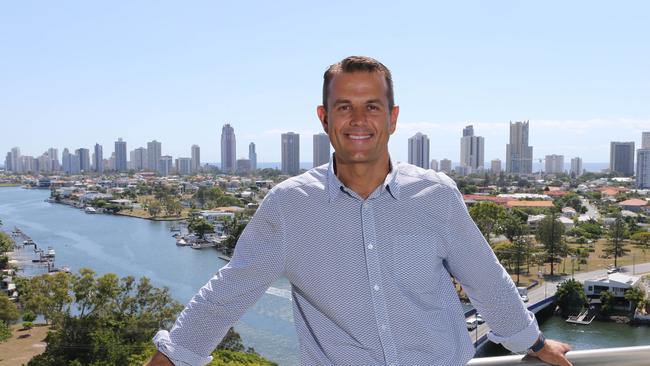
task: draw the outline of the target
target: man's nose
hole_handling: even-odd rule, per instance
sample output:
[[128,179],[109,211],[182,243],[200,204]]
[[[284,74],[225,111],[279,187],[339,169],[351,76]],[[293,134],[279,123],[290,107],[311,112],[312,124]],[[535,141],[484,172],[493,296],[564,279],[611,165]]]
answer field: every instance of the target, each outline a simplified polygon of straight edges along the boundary
[[351,124],[356,126],[357,125],[362,125],[366,123],[367,122],[366,117],[365,108],[353,108],[352,113],[352,115]]

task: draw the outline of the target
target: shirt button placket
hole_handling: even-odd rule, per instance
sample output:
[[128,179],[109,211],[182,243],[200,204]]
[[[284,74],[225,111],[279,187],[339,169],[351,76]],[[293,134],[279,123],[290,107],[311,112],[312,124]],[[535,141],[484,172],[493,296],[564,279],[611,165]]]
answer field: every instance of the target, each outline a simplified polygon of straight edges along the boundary
[[364,243],[366,247],[366,258],[368,277],[371,284],[371,293],[373,304],[375,319],[378,327],[380,340],[383,347],[384,356],[388,364],[396,364],[397,358],[396,348],[389,330],[388,323],[389,322],[387,308],[386,299],[381,284],[382,278],[379,258],[380,254],[379,249],[375,250],[376,238],[375,225],[372,207],[367,200],[362,205],[362,222]]

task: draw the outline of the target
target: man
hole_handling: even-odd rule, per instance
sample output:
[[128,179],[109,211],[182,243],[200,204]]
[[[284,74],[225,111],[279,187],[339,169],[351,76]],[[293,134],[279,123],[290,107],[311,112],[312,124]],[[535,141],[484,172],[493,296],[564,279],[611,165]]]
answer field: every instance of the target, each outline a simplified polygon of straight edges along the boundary
[[376,60],[365,57],[348,57],[326,70],[323,87],[323,104],[316,111],[335,151],[330,163],[284,181],[271,190],[240,238],[233,257],[191,300],[170,332],[160,331],[154,339],[159,351],[149,365],[193,365],[209,363],[209,355],[229,328],[265,291],[274,280],[283,275],[291,282],[295,325],[300,343],[301,363],[305,365],[462,365],[473,357],[474,349],[467,332],[463,312],[449,274],[461,283],[475,306],[492,327],[490,338],[514,351],[526,351],[551,364],[570,365],[565,356],[567,345],[543,338],[533,315],[526,310],[513,283],[474,224],[453,181],[443,174],[405,164],[392,164],[388,150],[388,138],[395,130],[400,108],[394,105],[391,71]]

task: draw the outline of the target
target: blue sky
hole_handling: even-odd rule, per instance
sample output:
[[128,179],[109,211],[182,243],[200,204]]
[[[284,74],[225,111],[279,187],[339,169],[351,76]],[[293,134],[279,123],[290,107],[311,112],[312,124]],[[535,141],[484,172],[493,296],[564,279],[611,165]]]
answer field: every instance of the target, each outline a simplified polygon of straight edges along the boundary
[[354,53],[373,56],[385,63],[393,72],[397,104],[402,107],[397,131],[389,143],[395,160],[407,160],[407,138],[419,131],[431,138],[431,158],[458,160],[462,127],[473,123],[476,135],[484,136],[486,160],[505,157],[509,121],[530,120],[530,140],[536,158],[548,154],[565,154],[565,161],[580,155],[585,162],[608,162],[610,140],[640,142],[642,131],[650,131],[650,4],[640,1],[469,1],[449,2],[251,1],[247,2],[95,1],[22,1],[0,3],[0,154],[18,145],[24,154],[38,156],[49,147],[88,148],[99,142],[110,155],[117,137],[123,137],[130,151],[154,139],[161,141],[164,155],[189,156],[191,144],[201,145],[203,162],[218,162],[221,126],[228,122],[234,126],[238,144],[237,155],[246,156],[248,142],[256,142],[259,161],[280,161],[280,133],[290,131],[301,133],[301,161],[311,161],[311,135],[321,131],[315,111],[321,97],[322,73],[328,65]]

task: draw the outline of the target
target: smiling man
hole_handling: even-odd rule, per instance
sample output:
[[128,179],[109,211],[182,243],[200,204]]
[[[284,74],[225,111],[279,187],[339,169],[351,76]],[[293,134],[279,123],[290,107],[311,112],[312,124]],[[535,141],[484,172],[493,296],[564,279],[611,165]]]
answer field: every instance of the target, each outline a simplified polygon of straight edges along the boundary
[[569,345],[545,339],[539,331],[534,315],[525,308],[514,284],[469,216],[454,182],[445,175],[406,164],[392,164],[388,149],[388,138],[396,129],[399,107],[394,105],[391,73],[382,63],[367,57],[349,57],[328,68],[324,76],[323,103],[316,111],[335,151],[330,163],[284,181],[271,190],[238,241],[233,258],[191,300],[170,332],[160,331],[154,339],[159,350],[149,365],[201,365],[210,361],[210,354],[228,330],[277,278],[284,275],[291,283],[295,326],[299,337],[301,365],[463,365],[473,357],[474,349],[466,329],[463,311],[450,276],[454,276],[463,286],[473,303],[491,327],[490,338],[516,352],[527,352],[550,364],[571,365],[565,357]]

